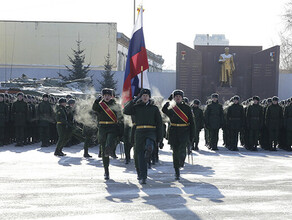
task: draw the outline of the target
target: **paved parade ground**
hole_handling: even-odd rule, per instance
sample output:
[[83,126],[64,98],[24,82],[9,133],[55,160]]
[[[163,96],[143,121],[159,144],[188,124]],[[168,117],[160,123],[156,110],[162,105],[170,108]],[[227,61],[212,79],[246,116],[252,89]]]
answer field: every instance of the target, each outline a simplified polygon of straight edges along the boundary
[[[55,146],[40,149],[40,144],[22,147],[6,146],[0,148],[0,219],[99,219],[233,219],[292,219],[292,153],[281,150],[274,152],[260,150],[256,152],[249,152],[241,147],[238,152],[232,152],[223,147],[219,147],[219,151],[210,151],[203,145],[203,139],[200,144],[200,151],[193,153],[193,165],[186,160],[187,164],[181,172],[181,181],[175,181],[172,165],[172,154],[167,144],[160,154],[160,163],[156,165],[149,171],[149,178],[146,185],[141,186],[138,182],[133,163],[126,165],[122,159],[111,160],[109,182],[103,179],[102,161],[98,156],[98,147],[90,148],[89,152],[93,155],[92,159],[83,158],[82,144],[64,149],[68,156],[62,157],[53,156]],[[222,146],[222,140],[218,144]]]

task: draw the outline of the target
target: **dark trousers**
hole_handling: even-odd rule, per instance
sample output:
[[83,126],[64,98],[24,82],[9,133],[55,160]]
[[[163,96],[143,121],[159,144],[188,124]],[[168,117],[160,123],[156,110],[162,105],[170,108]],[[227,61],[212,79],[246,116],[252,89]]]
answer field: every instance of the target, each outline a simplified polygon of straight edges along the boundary
[[[103,165],[105,168],[109,167],[109,160],[110,162],[108,155],[106,158],[105,155],[105,151],[108,151],[109,152],[113,150],[116,145],[117,142],[116,141],[117,137],[115,133],[105,133],[104,136],[105,134],[104,139],[103,137],[100,144],[101,148],[101,151],[103,163]],[[108,149],[107,148],[109,148],[109,150]]]
[[259,137],[259,133],[261,132],[257,129],[249,129],[249,133],[248,136],[249,140],[248,143],[248,147],[256,147],[258,143]]
[[209,137],[210,143],[209,143],[211,148],[217,148],[218,142],[218,137],[219,129],[208,129],[209,131]]
[[289,148],[291,148],[292,144],[292,130],[288,131],[290,130],[286,130],[286,146]]
[[205,128],[204,127],[204,131],[205,143],[207,145],[209,145],[210,140],[209,133],[209,129]]
[[147,162],[148,162],[145,158],[145,152],[150,146],[153,152],[154,145],[154,141],[152,139],[146,138],[145,145],[143,148],[135,148],[135,154],[134,156],[136,157],[135,161],[137,173],[138,173],[138,177],[142,179],[146,179],[147,177]]
[[43,146],[44,145],[48,145],[49,143],[49,136],[50,132],[49,134],[50,129],[49,125],[47,126],[42,126],[38,127],[40,128],[40,138]]
[[194,141],[198,146],[199,142],[199,135],[201,130],[199,129],[195,129],[195,137]]
[[188,142],[179,142],[181,143],[177,143],[173,145],[172,144],[173,156],[173,166],[174,168],[178,168],[183,167],[186,156],[186,150],[188,146]]
[[269,129],[269,148],[272,148],[274,144],[274,147],[276,147],[278,143],[279,139],[279,133],[280,135],[279,130],[280,129]]
[[5,142],[4,140],[4,136],[5,132],[4,134],[5,130],[5,127],[4,126],[0,126],[0,147],[2,144],[3,146]]
[[65,125],[59,124],[57,124],[57,130],[59,138],[58,139],[56,148],[56,152],[61,152],[63,148],[67,143],[69,139],[68,138],[68,130]]
[[23,144],[24,140],[25,132],[25,126],[15,126],[15,135],[17,144]]
[[124,131],[123,139],[124,145],[125,154],[126,160],[130,160],[130,152],[132,147],[131,140],[131,129],[132,131],[131,127],[126,127]]
[[229,129],[229,137],[230,141],[229,142],[231,149],[236,149],[238,144],[238,140],[239,130],[233,129]]

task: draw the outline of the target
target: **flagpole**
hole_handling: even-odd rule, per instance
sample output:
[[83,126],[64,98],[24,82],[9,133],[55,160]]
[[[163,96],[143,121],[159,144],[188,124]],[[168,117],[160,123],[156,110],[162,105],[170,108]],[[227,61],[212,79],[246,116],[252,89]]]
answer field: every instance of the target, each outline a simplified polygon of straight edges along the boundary
[[134,0],[134,26],[135,24],[135,20],[136,6],[136,0]]
[[141,89],[143,89],[143,66],[141,66]]

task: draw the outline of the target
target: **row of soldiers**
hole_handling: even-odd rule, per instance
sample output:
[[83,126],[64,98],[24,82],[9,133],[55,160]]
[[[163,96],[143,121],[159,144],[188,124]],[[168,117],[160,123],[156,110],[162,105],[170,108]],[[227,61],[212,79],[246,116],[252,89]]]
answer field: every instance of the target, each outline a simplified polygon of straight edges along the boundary
[[256,151],[258,146],[266,150],[276,151],[277,147],[281,148],[288,151],[291,151],[292,141],[292,98],[279,102],[279,98],[275,96],[261,101],[259,97],[255,96],[241,103],[240,102],[240,97],[236,95],[222,105],[218,102],[219,94],[213,93],[203,109],[197,108],[200,104],[199,100],[194,100],[193,105],[193,112],[195,117],[196,133],[194,150],[198,150],[198,134],[204,127],[206,146],[212,150],[218,150],[218,137],[219,129],[223,129],[223,139],[225,147],[232,151],[238,151],[238,138],[240,137],[241,145],[245,147],[247,150]]
[[[36,96],[28,95],[24,95],[21,91],[15,95],[11,94],[3,93],[0,94],[0,146],[16,143],[16,146],[22,147],[20,146],[42,142],[41,147],[47,147],[57,143],[58,137],[56,128],[55,111],[58,99],[47,94],[42,95],[42,99]],[[72,96],[68,95],[67,97],[67,101],[72,102]]]
[[[239,133],[241,142],[248,150],[256,150],[259,144],[265,149],[275,150],[278,145],[287,150],[291,149],[291,115],[291,99],[281,105],[286,104],[280,107],[277,96],[260,103],[259,97],[256,96],[241,105],[239,96],[234,96],[229,102],[222,105],[218,102],[219,94],[212,94],[211,99],[205,107],[200,106],[200,101],[196,99],[190,104],[185,96],[182,90],[175,90],[161,109],[151,98],[151,91],[147,89],[142,89],[139,95],[125,105],[123,109],[118,103],[112,89],[102,89],[102,95],[97,98],[93,104],[92,111],[96,114],[98,123],[98,140],[100,144],[100,155],[103,161],[105,172],[105,179],[109,179],[109,156],[114,157],[115,148],[120,141],[124,142],[126,158],[126,163],[130,162],[130,150],[134,146],[134,157],[138,178],[142,184],[146,183],[147,175],[147,164],[155,151],[154,160],[157,158],[158,148],[163,146],[163,137],[167,138],[173,152],[173,162],[176,179],[180,179],[180,170],[184,165],[186,154],[198,149],[200,131],[204,128],[206,144],[211,150],[218,150],[218,132],[222,127],[224,143],[229,150],[238,150],[238,135]],[[74,125],[74,100],[59,99],[59,105],[53,110],[54,103],[50,103],[49,96],[45,94],[42,101],[35,106],[36,120],[28,120],[30,102],[24,99],[24,94],[18,93],[16,102],[5,104],[5,96],[0,95],[0,116],[5,119],[1,127],[5,129],[6,117],[2,117],[7,111],[14,123],[17,145],[22,145],[27,139],[25,135],[27,123],[36,121],[39,127],[43,148],[53,141],[47,135],[51,125],[56,128],[58,140],[55,152],[56,156],[65,156],[62,150],[73,136],[80,141],[85,141],[84,152],[84,157],[91,157],[88,153],[89,141],[94,132],[87,132],[84,126],[83,133]],[[26,123],[16,123],[15,120],[22,120]],[[33,136],[28,136],[30,141],[34,140]],[[166,133],[166,123],[169,127]],[[126,120],[126,115],[131,118]],[[125,121],[131,120],[131,124]]]
[[279,102],[279,98],[275,96],[266,100],[260,101],[260,97],[255,96],[240,104],[240,96],[234,96],[223,105],[223,136],[224,144],[229,150],[236,151],[238,150],[238,137],[240,133],[240,139],[241,145],[245,147],[247,150],[256,151],[258,146],[266,150],[276,151],[278,147],[291,152],[292,140],[292,111],[291,98],[285,101]]

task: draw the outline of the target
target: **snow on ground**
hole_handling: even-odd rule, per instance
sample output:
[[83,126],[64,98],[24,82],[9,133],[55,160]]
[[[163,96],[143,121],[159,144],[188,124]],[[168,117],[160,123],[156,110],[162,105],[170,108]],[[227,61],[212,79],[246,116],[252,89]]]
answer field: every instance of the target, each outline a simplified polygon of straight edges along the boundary
[[[191,158],[186,158],[186,166],[181,172],[181,181],[175,181],[172,165],[172,155],[167,143],[160,154],[160,163],[154,166],[149,172],[148,184],[143,186],[138,183],[133,162],[126,166],[123,159],[111,160],[109,181],[104,181],[103,174],[102,162],[98,155],[98,147],[91,148],[92,159],[83,158],[82,144],[64,149],[68,156],[56,158],[53,154],[55,147],[41,148],[39,144],[18,148],[11,145],[0,148],[0,219],[142,219],[292,219],[292,153],[283,151],[272,152],[260,150],[256,152],[249,152],[240,147],[238,152],[231,152],[222,147],[216,152],[210,151],[204,146],[204,141],[201,138],[200,151],[193,153],[194,164],[191,164]],[[223,146],[221,139],[218,146]]]

